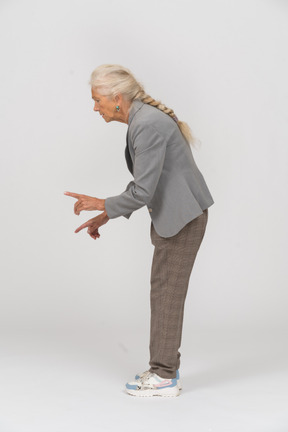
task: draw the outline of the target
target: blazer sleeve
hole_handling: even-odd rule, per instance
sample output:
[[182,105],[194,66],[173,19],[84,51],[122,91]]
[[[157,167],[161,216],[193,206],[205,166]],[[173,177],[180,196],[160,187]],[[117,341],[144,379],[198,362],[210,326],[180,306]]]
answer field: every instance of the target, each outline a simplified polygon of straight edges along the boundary
[[155,192],[163,167],[166,150],[166,139],[151,125],[143,124],[136,127],[131,134],[131,137],[135,153],[134,170],[134,181],[130,182],[126,191],[119,195],[107,198],[105,201],[105,207],[109,218],[112,219],[121,216],[129,217],[132,212],[144,206],[149,204]]

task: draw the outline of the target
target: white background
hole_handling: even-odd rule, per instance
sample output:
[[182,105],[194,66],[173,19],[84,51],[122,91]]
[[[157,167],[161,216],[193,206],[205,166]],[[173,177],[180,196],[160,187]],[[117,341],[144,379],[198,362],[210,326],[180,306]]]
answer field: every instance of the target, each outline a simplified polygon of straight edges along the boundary
[[[256,415],[248,421],[247,389],[243,390],[243,418],[236,406],[217,407],[217,385],[227,381],[227,374],[240,385],[247,377],[286,369],[287,313],[287,188],[288,88],[287,81],[288,3],[283,0],[222,1],[164,0],[139,2],[135,0],[63,0],[39,1],[1,0],[0,5],[1,215],[1,294],[0,315],[4,384],[1,399],[4,404],[1,432],[96,430],[116,430],[120,423],[125,430],[146,430],[135,413],[134,399],[117,392],[127,379],[148,366],[150,265],[153,251],[149,237],[150,219],[146,208],[134,213],[129,221],[123,218],[111,221],[100,230],[101,238],[95,242],[85,233],[74,234],[74,229],[94,214],[89,212],[78,217],[73,214],[74,199],[62,195],[67,190],[104,198],[121,193],[131,179],[124,160],[126,125],[115,123],[107,124],[94,111],[88,82],[92,70],[102,63],[119,63],[129,68],[144,85],[148,94],[172,107],[179,118],[188,122],[198,140],[194,155],[215,200],[210,210],[207,231],[192,275],[186,304],[183,337],[182,370],[192,393],[185,393],[189,407],[201,402],[194,388],[212,385],[216,400],[209,394],[211,422],[199,414],[206,401],[197,408],[198,417],[185,417],[201,431],[240,431],[287,431],[288,421],[282,408],[285,377],[279,378],[279,387],[269,387],[261,380],[249,406],[258,406],[260,413],[267,404],[266,418]],[[87,380],[98,390],[96,403],[79,376],[75,388],[71,383],[75,377],[74,368],[87,372]],[[120,400],[128,406],[106,424],[104,415],[114,394],[115,411]],[[156,424],[172,410],[158,404]],[[211,366],[220,363],[214,375],[200,368],[210,358]],[[93,410],[102,397],[100,391],[108,392],[100,415]],[[222,411],[235,413],[233,418],[222,416]],[[134,413],[133,427],[129,422],[130,408]],[[261,361],[274,353],[265,367]],[[175,427],[167,420],[166,429]],[[238,354],[228,361],[234,350]],[[139,416],[144,416],[140,403]],[[63,399],[58,395],[64,387]],[[98,379],[101,370],[101,391]]]

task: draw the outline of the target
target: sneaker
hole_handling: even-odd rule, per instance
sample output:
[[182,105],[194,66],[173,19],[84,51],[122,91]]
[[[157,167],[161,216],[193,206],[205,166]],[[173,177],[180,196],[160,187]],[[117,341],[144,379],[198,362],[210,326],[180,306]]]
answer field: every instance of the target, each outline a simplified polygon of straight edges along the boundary
[[180,393],[177,383],[177,378],[169,379],[165,379],[160,377],[156,374],[147,371],[148,372],[141,375],[145,375],[136,380],[126,384],[126,389],[127,393],[134,396],[147,397],[155,396],[172,397],[178,396]]
[[[176,373],[176,377],[177,383],[179,390],[182,390],[182,384],[181,384],[179,371],[177,368]],[[139,380],[137,379],[144,378],[148,373],[149,375],[150,371],[146,371],[141,374],[139,374],[135,375],[135,380]]]

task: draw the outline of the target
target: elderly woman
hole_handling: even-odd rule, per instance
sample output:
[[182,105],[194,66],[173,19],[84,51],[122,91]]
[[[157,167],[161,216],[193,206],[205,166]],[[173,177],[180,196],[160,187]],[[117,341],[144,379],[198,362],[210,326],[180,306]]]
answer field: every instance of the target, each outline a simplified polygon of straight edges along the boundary
[[129,70],[119,65],[101,65],[93,72],[91,78],[92,97],[95,103],[94,108],[106,122],[116,121],[128,124],[125,155],[128,168],[134,179],[121,194],[104,199],[68,192],[64,193],[77,200],[73,209],[78,216],[82,210],[97,210],[101,213],[80,226],[75,232],[88,228],[88,234],[94,239],[100,238],[99,228],[110,220],[122,216],[129,218],[132,212],[146,205],[151,218],[151,240],[154,247],[154,252],[151,275],[151,291],[150,366],[149,370],[135,376],[133,380],[126,384],[126,391],[133,396],[178,396],[181,388],[179,379],[180,351],[184,305],[191,271],[206,228],[209,207],[213,204],[213,200],[202,175],[196,165],[189,144],[192,140],[191,132],[187,124],[178,120],[173,110],[146,94],[143,87],[135,78]]

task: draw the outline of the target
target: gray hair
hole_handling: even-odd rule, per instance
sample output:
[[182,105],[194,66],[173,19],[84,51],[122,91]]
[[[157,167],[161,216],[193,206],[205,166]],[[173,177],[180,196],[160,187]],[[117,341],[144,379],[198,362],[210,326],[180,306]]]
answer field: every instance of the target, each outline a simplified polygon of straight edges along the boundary
[[194,139],[191,132],[190,128],[186,122],[179,121],[173,110],[156,100],[146,93],[143,86],[138,82],[129,69],[119,65],[105,64],[98,67],[92,72],[90,82],[91,87],[96,88],[99,93],[106,96],[115,96],[118,94],[122,94],[124,98],[130,102],[136,99],[140,99],[144,103],[148,104],[162,111],[173,119],[177,124],[184,137],[188,143],[193,143]]

